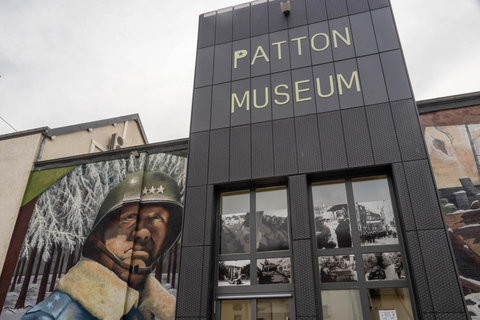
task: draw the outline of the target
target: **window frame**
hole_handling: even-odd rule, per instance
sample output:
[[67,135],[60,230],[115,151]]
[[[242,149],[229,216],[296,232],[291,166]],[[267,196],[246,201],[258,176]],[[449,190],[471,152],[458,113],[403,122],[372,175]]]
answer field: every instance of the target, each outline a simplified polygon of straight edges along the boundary
[[[211,259],[215,263],[213,291],[216,301],[218,296],[233,295],[239,300],[239,295],[266,294],[276,294],[280,293],[291,294],[293,298],[294,290],[294,285],[292,253],[292,238],[291,221],[290,202],[287,183],[280,183],[271,185],[259,185],[241,188],[216,190],[216,199],[215,240],[214,245],[215,259]],[[256,240],[251,236],[256,235],[256,226],[255,222],[256,208],[256,198],[257,190],[281,188],[284,189],[286,194],[288,221],[288,234],[289,250],[256,252]],[[243,191],[248,192],[250,204],[249,208],[251,213],[249,219],[250,228],[250,252],[246,253],[224,254],[220,254],[221,228],[222,221],[221,216],[221,208],[222,194],[229,193],[242,192]],[[286,284],[257,284],[257,260],[267,258],[283,258],[285,257],[290,258],[291,267],[290,279],[290,283]],[[250,285],[240,286],[218,286],[218,275],[219,271],[218,266],[219,262],[224,261],[230,261],[233,260],[250,260]]]
[[[363,320],[371,320],[370,313],[368,291],[369,289],[392,288],[406,288],[408,291],[412,310],[413,318],[417,320],[418,314],[416,303],[417,298],[413,290],[414,286],[412,280],[410,262],[407,252],[403,221],[399,210],[397,196],[391,175],[384,172],[366,172],[347,175],[338,175],[321,178],[316,178],[308,180],[309,205],[313,251],[314,252],[315,270],[318,310],[321,319],[323,319],[323,308],[321,295],[322,291],[331,290],[358,290],[362,308]],[[384,245],[362,246],[360,240],[353,187],[353,179],[367,178],[384,177],[387,181],[394,217],[396,224],[398,240],[398,244],[390,245]],[[313,187],[316,185],[330,182],[343,182],[345,186],[345,190],[347,198],[348,216],[350,220],[350,229],[352,240],[352,247],[348,248],[318,249],[316,241],[316,232],[314,220],[314,210]],[[363,254],[374,253],[380,253],[393,252],[400,252],[402,256],[403,265],[405,272],[405,279],[397,280],[367,281],[365,277],[363,258]],[[357,282],[341,282],[321,283],[318,259],[318,257],[325,256],[354,255],[357,274]]]

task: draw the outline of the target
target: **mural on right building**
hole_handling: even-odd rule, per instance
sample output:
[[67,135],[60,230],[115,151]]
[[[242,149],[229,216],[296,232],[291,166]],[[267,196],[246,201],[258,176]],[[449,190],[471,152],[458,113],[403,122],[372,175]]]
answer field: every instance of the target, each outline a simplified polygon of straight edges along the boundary
[[[472,118],[467,116],[473,108],[473,107],[460,109],[441,111],[421,116],[424,129],[424,135],[439,193],[442,210],[446,221],[458,268],[467,306],[472,319],[480,319],[480,157],[480,118],[472,125]],[[480,111],[480,105],[474,108]]]

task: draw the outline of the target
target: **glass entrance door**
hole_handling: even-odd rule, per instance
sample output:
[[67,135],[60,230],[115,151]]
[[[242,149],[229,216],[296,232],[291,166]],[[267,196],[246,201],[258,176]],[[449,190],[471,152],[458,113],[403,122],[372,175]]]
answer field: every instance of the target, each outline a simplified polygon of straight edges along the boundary
[[275,299],[256,299],[234,300],[221,300],[217,308],[219,307],[217,319],[224,320],[251,320],[255,319],[260,320],[285,320],[294,319],[292,307],[293,303],[289,298]]

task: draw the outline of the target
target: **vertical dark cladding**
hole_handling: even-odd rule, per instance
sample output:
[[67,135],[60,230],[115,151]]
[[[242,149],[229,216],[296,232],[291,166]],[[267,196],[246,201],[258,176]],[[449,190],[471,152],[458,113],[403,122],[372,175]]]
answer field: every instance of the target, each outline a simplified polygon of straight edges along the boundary
[[280,0],[260,0],[200,16],[189,154],[185,216],[177,307],[177,318],[212,319],[214,297],[217,211],[216,186],[230,183],[250,185],[269,178],[282,177],[287,179],[292,231],[292,266],[296,314],[299,319],[321,318],[321,295],[315,279],[316,267],[310,223],[312,215],[308,195],[309,175],[338,172],[340,176],[350,169],[380,166],[383,174],[386,167],[390,167],[406,248],[417,316],[424,319],[466,319],[467,315],[446,230],[441,212],[414,100],[390,5],[388,0],[292,0],[290,17],[285,17],[280,10]]

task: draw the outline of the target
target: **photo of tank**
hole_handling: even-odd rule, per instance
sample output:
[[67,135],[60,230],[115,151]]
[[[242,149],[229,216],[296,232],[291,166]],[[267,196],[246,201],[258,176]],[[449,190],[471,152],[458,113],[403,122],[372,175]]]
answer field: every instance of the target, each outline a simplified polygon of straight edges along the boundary
[[324,256],[318,257],[319,270],[320,274],[320,280],[322,283],[335,282],[354,282],[358,280],[357,277],[356,263],[354,255]]
[[291,283],[291,261],[289,257],[279,258],[257,259],[257,284],[272,284]]

